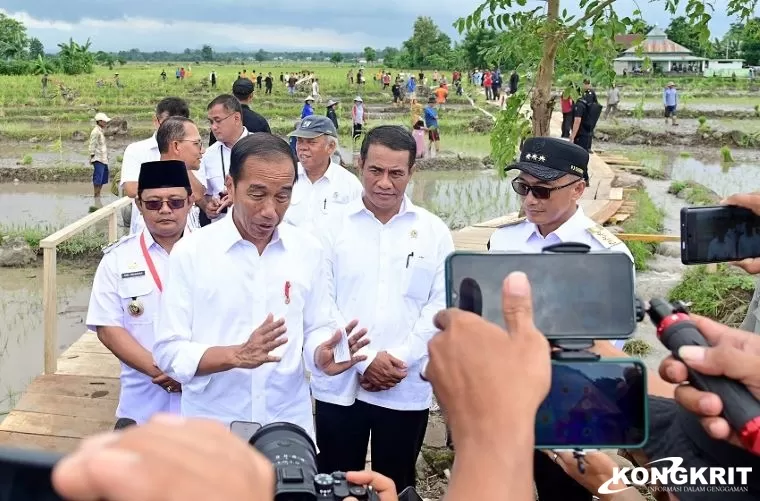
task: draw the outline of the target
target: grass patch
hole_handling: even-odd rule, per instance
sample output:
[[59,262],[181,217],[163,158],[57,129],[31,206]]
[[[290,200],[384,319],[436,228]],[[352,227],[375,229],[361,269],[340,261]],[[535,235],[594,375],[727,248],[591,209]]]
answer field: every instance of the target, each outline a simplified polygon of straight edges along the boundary
[[679,284],[671,290],[668,297],[670,301],[683,301],[691,304],[690,311],[697,314],[711,318],[719,322],[735,327],[741,324],[745,316],[755,288],[755,279],[741,271],[727,264],[719,264],[716,272],[710,273],[707,266],[696,266],[687,270]]
[[652,350],[651,345],[645,341],[638,339],[633,339],[626,341],[623,347],[623,351],[627,354],[633,357],[644,357],[649,354]]
[[[636,212],[622,224],[623,229],[625,233],[648,234],[661,234],[664,228],[664,212],[656,206],[651,199],[644,188],[632,192],[629,199],[636,202]],[[626,243],[634,258],[635,266],[636,270],[642,271],[647,269],[647,263],[654,255],[658,244],[643,242],[631,241]]]
[[[21,182],[91,182],[93,172],[92,168],[79,165],[63,165],[65,166],[47,167],[0,167],[0,182],[12,182],[17,179]],[[120,168],[112,169],[110,174],[112,178],[116,178],[120,177]]]
[[675,195],[685,200],[691,205],[702,206],[718,204],[720,198],[709,189],[698,183],[691,181],[680,181],[673,181],[668,189],[668,193]]
[[[108,244],[105,230],[107,223],[103,223],[104,231],[99,232],[95,229],[78,234],[58,245],[57,251],[58,257],[74,259],[100,257],[104,246]],[[21,236],[38,255],[43,255],[39,245],[41,240],[54,233],[58,229],[50,226],[43,227],[1,226],[0,231],[0,238]]]

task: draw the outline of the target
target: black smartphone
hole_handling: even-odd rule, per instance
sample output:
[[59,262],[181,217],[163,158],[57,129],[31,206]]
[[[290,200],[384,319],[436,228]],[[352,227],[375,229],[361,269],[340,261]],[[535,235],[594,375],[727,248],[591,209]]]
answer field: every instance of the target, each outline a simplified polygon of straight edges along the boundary
[[423,499],[414,488],[410,486],[403,490],[398,496],[398,501],[424,501]]
[[578,448],[591,449],[614,448],[637,448],[643,446],[648,438],[648,407],[646,369],[643,363],[633,359],[622,358],[618,359],[603,359],[596,361],[553,361],[551,390],[536,414],[536,448],[545,449]]
[[455,252],[448,257],[446,263],[447,306],[473,312],[504,327],[501,290],[504,278],[512,272],[521,271],[526,273],[532,285],[535,323],[538,329],[549,339],[624,339],[631,336],[636,328],[636,308],[633,265],[626,254],[614,252],[528,254],[524,253],[481,253]]
[[261,424],[253,422],[241,421],[233,421],[230,425],[230,431],[235,435],[247,442],[249,442],[251,438],[262,426]]
[[39,451],[0,448],[0,501],[60,501],[64,499],[58,495],[53,488],[51,477],[53,467],[62,456],[57,454]]
[[700,264],[736,261],[748,258],[760,257],[760,218],[750,210],[735,206],[710,206],[706,207],[686,207],[681,209],[680,217],[681,227],[681,259],[683,264]]

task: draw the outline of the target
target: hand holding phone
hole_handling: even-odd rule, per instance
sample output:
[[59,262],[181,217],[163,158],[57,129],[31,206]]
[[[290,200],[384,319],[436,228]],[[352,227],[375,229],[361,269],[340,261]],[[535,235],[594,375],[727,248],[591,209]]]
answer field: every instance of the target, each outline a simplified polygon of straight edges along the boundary
[[750,258],[760,257],[760,218],[752,210],[742,207],[727,205],[723,206],[686,207],[681,210],[681,259],[683,264],[703,264],[739,261]]

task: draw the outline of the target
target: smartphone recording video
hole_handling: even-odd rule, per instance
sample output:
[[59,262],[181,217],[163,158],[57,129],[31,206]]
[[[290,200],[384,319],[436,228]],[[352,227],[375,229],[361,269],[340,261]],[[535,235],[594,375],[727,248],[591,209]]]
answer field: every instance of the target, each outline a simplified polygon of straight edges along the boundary
[[253,422],[241,421],[233,421],[230,425],[230,431],[236,436],[242,439],[247,442],[251,441],[250,440],[257,431],[262,428],[261,424]]
[[0,501],[62,501],[61,497],[56,494],[53,488],[51,477],[53,466],[60,459],[59,455],[44,452],[16,449],[6,449],[0,448]]
[[624,339],[631,336],[636,328],[636,304],[634,294],[633,265],[626,254],[612,252],[551,254],[499,253],[473,253],[455,252],[448,257],[446,265],[447,306],[473,312],[497,324],[504,326],[501,289],[504,278],[513,271],[526,272],[532,286],[535,324],[548,339]]
[[683,264],[701,264],[736,261],[748,258],[760,257],[760,218],[748,209],[734,206],[713,206],[709,207],[686,207],[681,210],[681,259]]
[[536,418],[536,448],[636,448],[644,445],[648,437],[648,417],[646,370],[640,361],[625,359],[617,360],[604,359],[597,361],[552,361],[552,382],[549,394],[539,408]]

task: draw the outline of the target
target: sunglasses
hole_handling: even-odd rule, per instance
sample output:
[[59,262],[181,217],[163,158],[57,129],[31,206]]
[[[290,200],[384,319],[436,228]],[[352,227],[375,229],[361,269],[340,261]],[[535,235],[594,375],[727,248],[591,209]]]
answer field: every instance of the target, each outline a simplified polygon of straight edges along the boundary
[[174,209],[174,210],[183,208],[186,205],[187,199],[170,199],[168,200],[151,200],[149,201],[141,200],[142,205],[147,209],[154,211],[158,211],[162,208],[164,203],[166,203],[170,209]]
[[556,187],[536,186],[532,186],[517,178],[511,183],[513,189],[519,196],[526,196],[531,192],[536,199],[549,199],[552,192],[566,188],[575,184],[581,180],[580,178],[564,185]]

